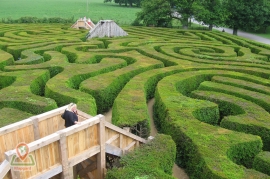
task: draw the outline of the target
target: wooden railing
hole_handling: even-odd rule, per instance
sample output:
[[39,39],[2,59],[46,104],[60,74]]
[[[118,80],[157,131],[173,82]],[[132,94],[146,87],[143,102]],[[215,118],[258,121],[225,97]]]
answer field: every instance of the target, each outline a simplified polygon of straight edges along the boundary
[[[106,172],[105,153],[114,154],[112,155],[120,156],[133,149],[141,144],[146,142],[145,140],[105,121],[105,117],[103,115],[99,115],[92,117],[80,111],[79,114],[82,121],[86,117],[90,117],[90,118],[81,122],[82,123],[71,127],[62,129],[64,120],[60,116],[66,107],[63,107],[23,121],[0,130],[1,132],[2,142],[8,143],[10,148],[13,146],[12,150],[5,152],[5,158],[0,166],[0,178],[50,178],[54,177],[56,178],[73,179],[76,174],[73,169],[77,164],[95,155],[97,159],[96,168],[91,170],[91,176],[94,178],[103,178]],[[23,162],[31,162],[31,159],[35,159],[34,164],[29,171],[21,171],[17,164],[18,162],[22,162],[19,158],[14,159],[16,152],[15,146],[20,142],[26,142],[29,148],[29,152],[28,159],[24,160]],[[9,140],[16,136],[18,140],[8,141],[5,140],[5,135],[10,135]]]
[[9,175],[7,175],[10,169],[10,163],[6,160],[5,160],[1,163],[0,168],[0,178],[11,178],[11,176]]
[[[5,160],[4,156],[4,152],[14,149],[17,145],[18,143],[22,142],[29,143],[51,134],[55,132],[65,128],[64,125],[64,121],[61,117],[61,115],[67,107],[68,106],[63,106],[63,107],[38,115],[29,118],[13,124],[0,128],[0,163],[4,161]],[[79,114],[79,121],[82,121],[86,119],[91,118],[91,116],[79,110],[78,112]]]

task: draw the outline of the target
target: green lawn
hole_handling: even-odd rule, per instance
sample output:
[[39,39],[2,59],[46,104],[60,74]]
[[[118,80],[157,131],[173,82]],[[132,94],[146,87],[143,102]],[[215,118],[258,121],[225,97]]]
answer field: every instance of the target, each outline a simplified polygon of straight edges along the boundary
[[[110,19],[115,21],[120,24],[130,24],[134,20],[136,16],[136,12],[140,11],[140,9],[135,7],[131,8],[122,6],[121,8],[118,4],[112,3],[104,3],[103,0],[11,0],[1,0],[0,5],[1,9],[0,14],[0,18],[6,18],[17,19],[21,17],[28,16],[42,18],[46,17],[47,18],[52,17],[71,18],[73,15],[75,19],[77,19],[84,16],[89,17],[94,21],[98,21],[102,19]],[[88,3],[88,9],[87,6],[87,1]]]
[[266,38],[270,39],[270,34],[260,34],[262,33],[258,34],[254,33],[256,35]]
[[266,31],[267,32],[262,32],[252,33],[255,34],[262,37],[270,39],[270,27],[268,27]]
[[251,33],[258,36],[270,39],[270,28],[269,26],[266,30],[266,32],[264,29],[260,29],[256,31],[252,30],[247,30],[248,33]]

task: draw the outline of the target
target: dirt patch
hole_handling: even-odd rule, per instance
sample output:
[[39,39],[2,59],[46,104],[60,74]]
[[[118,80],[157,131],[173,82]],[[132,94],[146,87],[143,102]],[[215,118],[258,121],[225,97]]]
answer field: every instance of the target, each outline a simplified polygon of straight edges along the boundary
[[154,124],[153,115],[153,106],[155,101],[156,100],[152,99],[148,101],[148,111],[150,119],[150,124],[151,130],[150,135],[154,137],[157,133],[157,130]]
[[[157,134],[157,130],[154,124],[153,115],[153,106],[155,101],[154,98],[148,101],[148,109],[150,120],[151,131],[150,134],[151,136],[155,136]],[[189,179],[188,175],[185,173],[184,169],[183,169],[179,167],[175,164],[174,163],[173,171],[173,175],[175,178],[182,179]]]
[[112,115],[112,108],[110,108],[110,110],[102,115],[106,116],[105,117],[105,119],[106,121],[111,123]]
[[175,164],[174,163],[173,172],[173,176],[178,179],[189,179],[189,177],[185,172],[185,170],[179,167]]

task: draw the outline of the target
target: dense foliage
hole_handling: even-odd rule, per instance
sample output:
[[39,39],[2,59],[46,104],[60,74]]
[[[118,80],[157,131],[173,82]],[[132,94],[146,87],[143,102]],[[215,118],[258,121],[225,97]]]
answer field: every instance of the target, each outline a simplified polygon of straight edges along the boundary
[[270,14],[269,10],[265,5],[264,0],[248,0],[250,1],[242,0],[236,0],[238,1],[232,0],[226,0],[225,2],[224,0],[224,5],[229,15],[225,23],[228,27],[233,28],[234,32],[232,33],[237,36],[237,30],[240,29],[245,29],[243,30],[251,29],[256,30],[262,27],[266,19],[265,18],[266,14]]
[[136,21],[143,21],[143,24],[146,26],[151,26],[166,27],[170,27],[172,26],[171,21],[172,21],[171,8],[171,3],[166,0],[148,0],[142,2],[142,11],[137,14],[137,18]]
[[223,5],[223,1],[221,0],[200,0],[202,1],[197,1],[195,5],[194,6],[195,10],[194,11],[194,17],[197,21],[201,22],[206,25],[209,25],[209,30],[212,30],[214,24],[215,26],[224,25],[225,20],[228,18],[228,13],[227,13],[225,8]]
[[149,179],[175,179],[171,176],[172,174],[172,168],[173,168],[176,151],[176,147],[174,142],[170,136],[159,134],[152,140],[143,146],[123,156],[120,160],[122,167],[120,168],[114,168],[113,170],[109,170],[106,175],[106,179],[121,179],[141,177],[145,177]]
[[225,25],[229,27],[234,29],[234,35],[237,35],[237,29],[250,30],[257,30],[261,28],[265,28],[266,29],[269,25],[269,18],[270,10],[269,3],[265,3],[268,1],[262,0],[253,0],[249,1],[243,0],[179,0],[163,0],[155,1],[143,0],[141,4],[142,4],[142,11],[137,14],[137,21],[142,21],[145,26],[154,25],[160,27],[165,27],[169,25],[163,25],[168,23],[173,19],[177,19],[181,21],[182,26],[186,29],[188,26],[190,21],[194,19],[208,26],[211,31],[213,26],[218,26]]

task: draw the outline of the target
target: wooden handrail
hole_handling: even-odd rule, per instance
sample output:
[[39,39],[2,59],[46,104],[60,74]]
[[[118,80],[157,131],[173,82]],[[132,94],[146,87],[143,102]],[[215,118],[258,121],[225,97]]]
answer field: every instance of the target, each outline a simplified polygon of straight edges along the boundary
[[5,160],[1,163],[0,168],[0,178],[4,178],[6,174],[7,174],[10,169],[10,163],[6,160]]

